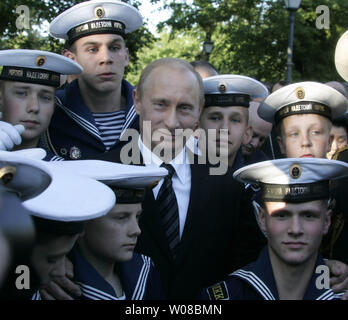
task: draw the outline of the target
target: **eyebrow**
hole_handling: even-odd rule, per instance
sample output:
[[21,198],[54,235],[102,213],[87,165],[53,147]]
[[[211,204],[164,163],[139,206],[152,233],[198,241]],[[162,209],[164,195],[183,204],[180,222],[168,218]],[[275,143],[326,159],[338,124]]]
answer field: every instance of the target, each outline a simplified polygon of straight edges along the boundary
[[[12,87],[15,89],[29,89],[29,90],[33,88],[31,86],[21,85],[16,85]],[[47,89],[41,89],[38,91],[43,92],[45,92],[54,94],[54,91],[51,91]]]
[[14,85],[13,88],[18,89],[30,89],[31,87],[30,86],[22,85]]
[[302,210],[298,213],[301,214],[309,214],[307,213],[319,215],[321,214],[321,211],[319,210]]
[[152,102],[161,102],[165,104],[169,104],[170,102],[170,100],[165,98],[156,98],[156,97],[152,99]]
[[[101,42],[93,41],[89,41],[82,44],[83,48],[84,46],[95,45],[97,46],[102,44]],[[123,40],[121,39],[114,39],[106,44],[109,45],[107,46],[117,43],[123,43]]]

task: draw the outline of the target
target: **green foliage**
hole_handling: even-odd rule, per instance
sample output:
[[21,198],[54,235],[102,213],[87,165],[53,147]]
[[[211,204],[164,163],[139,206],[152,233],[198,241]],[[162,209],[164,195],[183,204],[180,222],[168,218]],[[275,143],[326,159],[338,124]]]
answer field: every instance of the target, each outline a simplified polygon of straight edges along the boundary
[[196,32],[179,32],[171,34],[163,30],[162,32],[157,40],[138,51],[137,56],[137,63],[133,65],[132,72],[129,72],[126,79],[134,85],[138,82],[141,72],[146,65],[155,60],[160,58],[169,57],[180,58],[185,59],[191,62],[197,56],[201,53],[201,43],[200,39],[203,35]]
[[[169,26],[173,33],[182,30],[189,30],[193,27],[205,34],[205,38],[214,40],[214,48],[209,61],[214,64],[221,73],[233,73],[247,75],[271,83],[286,78],[286,68],[289,25],[288,12],[285,8],[283,0],[194,0],[190,2],[167,0],[165,6],[172,9],[172,16],[158,27]],[[348,9],[348,2],[344,0],[303,0],[300,8],[296,13],[293,58],[293,81],[306,80],[328,81],[333,80],[342,80],[336,72],[334,64],[334,51],[338,38],[348,27],[346,16]],[[329,30],[316,28],[316,21],[322,13],[315,10],[320,5],[325,5],[329,8],[330,18],[330,26]],[[190,60],[194,60],[198,56],[193,56]]]

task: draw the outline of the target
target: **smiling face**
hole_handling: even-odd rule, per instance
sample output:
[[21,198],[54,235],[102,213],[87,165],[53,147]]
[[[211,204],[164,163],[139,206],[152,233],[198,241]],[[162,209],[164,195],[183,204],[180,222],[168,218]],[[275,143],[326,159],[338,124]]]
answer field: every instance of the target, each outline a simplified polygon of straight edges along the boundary
[[[164,149],[164,154],[169,154],[173,159],[182,149],[182,147],[185,143],[185,137],[183,130],[188,129],[195,130],[198,125],[201,108],[198,82],[197,77],[192,71],[178,64],[162,65],[156,67],[148,74],[141,87],[134,91],[134,101],[135,109],[140,118],[140,130],[142,134],[142,138],[145,145],[156,154],[161,157],[161,155],[156,150]],[[151,124],[151,129],[146,135],[145,125],[144,121],[149,121]]]
[[83,68],[83,72],[79,77],[79,81],[85,86],[93,90],[101,92],[109,92],[115,90],[115,87],[118,87],[123,77],[125,68],[129,62],[129,57],[128,50],[125,45],[124,39],[120,35],[114,34],[99,34],[82,37],[73,43],[71,51],[67,51],[65,55],[70,58],[78,62]]
[[83,251],[89,261],[93,264],[98,264],[107,262],[111,264],[117,262],[127,261],[132,258],[137,239],[141,232],[138,223],[141,212],[141,203],[135,204],[117,204],[106,216],[86,222],[85,228],[85,232],[79,241],[79,245],[83,246]]
[[326,158],[326,153],[330,150],[331,142],[330,132],[331,126],[330,120],[320,115],[314,114],[299,114],[289,116],[281,120],[281,135],[278,140],[282,153],[286,155],[287,158],[306,157]]
[[24,133],[22,135],[23,142],[28,143],[32,142],[33,146],[36,146],[40,136],[47,128],[50,122],[54,110],[55,100],[55,89],[49,86],[43,85],[20,82],[8,81],[3,81],[1,85],[1,90],[3,109],[2,120],[10,123],[14,125],[19,124],[24,125],[25,129]]
[[[200,120],[201,127],[205,130],[209,139],[214,139],[208,147],[216,145],[218,152],[219,148],[228,149],[228,158],[234,160],[236,154],[242,143],[249,143],[251,136],[251,130],[248,126],[248,109],[244,107],[238,107],[234,106],[230,107],[223,107],[214,106],[210,107],[204,108]],[[225,130],[227,133],[227,141],[220,138],[220,130]],[[216,136],[208,134],[210,130],[215,130]]]
[[309,201],[311,202],[299,203],[271,202],[265,202],[265,207],[260,210],[260,221],[263,231],[267,233],[269,251],[271,256],[288,265],[296,265],[304,263],[309,260],[316,258],[322,238],[327,232],[330,225],[330,219],[331,211],[327,209],[327,202],[323,200]]

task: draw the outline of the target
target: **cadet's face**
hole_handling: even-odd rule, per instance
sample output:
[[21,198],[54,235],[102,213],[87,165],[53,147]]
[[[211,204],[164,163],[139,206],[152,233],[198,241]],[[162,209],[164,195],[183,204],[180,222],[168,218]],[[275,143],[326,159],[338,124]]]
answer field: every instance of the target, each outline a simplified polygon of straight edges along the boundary
[[330,149],[330,123],[328,119],[322,116],[315,114],[302,114],[298,115],[294,115],[283,118],[281,139],[279,141],[281,150],[288,158],[305,157],[326,158],[326,154]]
[[344,127],[341,127],[333,126],[330,133],[333,138],[332,144],[331,145],[331,149],[327,156],[330,160],[334,154],[335,154],[337,150],[347,145],[348,143],[347,133]]
[[322,239],[323,235],[327,233],[330,223],[330,216],[331,212],[327,210],[325,201],[321,200],[311,201],[312,202],[300,203],[270,202],[265,203],[265,210],[261,210],[260,220],[262,228],[267,233],[270,255],[286,264],[294,265],[301,264],[307,261],[311,258],[315,259]]
[[90,256],[103,261],[114,262],[119,261],[119,262],[131,260],[137,240],[137,239],[141,232],[138,224],[138,220],[141,213],[141,204],[118,204],[104,217],[92,220],[86,223],[85,232],[81,239],[84,245],[85,250],[89,250]]
[[[244,107],[213,107],[204,108],[200,120],[200,125],[205,131],[210,142],[209,147],[216,145],[217,149],[221,148],[224,149],[228,148],[228,157],[234,157],[242,143],[247,143],[250,138],[250,131],[247,132],[247,121],[248,109]],[[220,136],[220,130],[224,129],[228,134],[227,141]],[[216,135],[209,134],[210,129],[212,129]]]
[[25,129],[24,133],[22,135],[23,141],[38,140],[40,135],[46,130],[50,122],[54,110],[55,100],[55,89],[49,86],[43,85],[20,82],[4,81],[1,89],[3,108],[2,120],[10,123],[14,125],[19,124],[24,125]]
[[83,68],[83,74],[79,76],[80,80],[88,85],[92,89],[105,92],[116,90],[119,86],[123,77],[125,68],[129,62],[128,50],[125,45],[124,39],[120,36],[115,34],[101,34],[97,35],[92,35],[80,38],[74,42],[75,49],[75,53],[66,54],[78,62]]
[[70,251],[74,245],[79,235],[74,235],[72,236],[66,235],[62,236],[58,236],[44,244],[39,244],[35,245],[32,253],[31,260],[32,264],[39,276],[42,284],[46,284],[54,277],[65,276],[65,257]]
[[[163,149],[165,154],[176,154],[181,151],[185,140],[183,130],[176,129],[190,129],[194,130],[197,128],[201,109],[199,103],[199,87],[197,79],[193,73],[181,67],[161,66],[154,69],[149,75],[144,83],[142,97],[139,97],[137,92],[134,93],[134,102],[136,111],[140,117],[140,127],[144,144],[157,154],[156,149]],[[151,121],[151,137],[145,134],[147,130],[144,127],[144,121]]]

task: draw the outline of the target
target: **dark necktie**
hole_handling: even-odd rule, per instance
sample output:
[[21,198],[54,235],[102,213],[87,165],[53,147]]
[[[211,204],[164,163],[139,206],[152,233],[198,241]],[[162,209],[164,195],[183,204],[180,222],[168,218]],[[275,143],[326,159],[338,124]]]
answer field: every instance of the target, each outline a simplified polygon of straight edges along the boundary
[[179,245],[180,241],[179,230],[179,214],[177,201],[174,190],[172,186],[172,178],[175,173],[175,170],[172,165],[168,164],[162,163],[161,167],[167,168],[169,174],[165,177],[157,198],[162,225],[164,229],[168,242],[170,249],[174,258],[176,258]]

